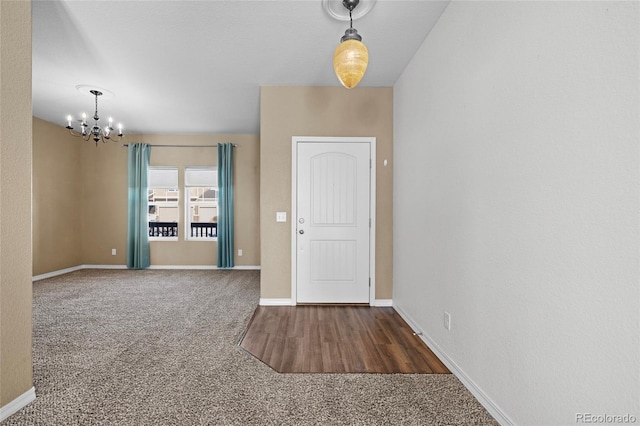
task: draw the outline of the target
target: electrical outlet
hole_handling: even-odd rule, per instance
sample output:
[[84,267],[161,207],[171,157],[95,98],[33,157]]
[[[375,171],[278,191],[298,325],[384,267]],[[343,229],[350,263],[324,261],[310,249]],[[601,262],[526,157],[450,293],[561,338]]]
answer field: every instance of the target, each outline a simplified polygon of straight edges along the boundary
[[115,256],[117,252],[115,248],[113,248],[111,252],[112,255]]
[[238,255],[239,257],[243,256],[243,251],[242,249],[238,249]]
[[445,310],[444,315],[444,326],[447,330],[451,330],[451,315],[447,312]]
[[287,222],[286,215],[287,217],[286,212],[277,212],[276,215],[276,222]]

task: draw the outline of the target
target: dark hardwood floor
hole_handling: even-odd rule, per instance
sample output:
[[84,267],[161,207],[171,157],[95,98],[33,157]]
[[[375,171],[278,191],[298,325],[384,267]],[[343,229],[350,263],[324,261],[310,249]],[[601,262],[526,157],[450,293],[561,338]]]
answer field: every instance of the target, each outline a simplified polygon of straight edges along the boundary
[[317,306],[271,307],[258,306],[240,346],[278,372],[287,373],[451,373],[444,365],[409,327],[393,308],[374,308],[362,306]]

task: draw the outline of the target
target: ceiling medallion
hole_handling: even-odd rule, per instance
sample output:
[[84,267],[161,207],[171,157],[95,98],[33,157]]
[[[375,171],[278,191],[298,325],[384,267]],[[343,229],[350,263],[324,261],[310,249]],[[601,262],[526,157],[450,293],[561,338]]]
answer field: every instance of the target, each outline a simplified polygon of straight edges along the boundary
[[[332,18],[341,21],[350,21],[349,11],[343,4],[343,0],[322,0],[322,6],[326,13]],[[374,6],[377,0],[360,0],[357,10],[353,10],[352,19],[356,20],[366,15]]]

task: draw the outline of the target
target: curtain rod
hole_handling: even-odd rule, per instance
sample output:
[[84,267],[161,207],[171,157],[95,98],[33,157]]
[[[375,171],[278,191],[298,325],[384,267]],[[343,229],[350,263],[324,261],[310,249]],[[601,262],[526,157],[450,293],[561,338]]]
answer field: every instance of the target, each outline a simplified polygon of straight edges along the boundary
[[[217,148],[219,144],[214,144],[216,145],[148,145],[151,147],[176,147],[181,148],[179,147],[192,148]],[[128,147],[130,145],[128,144],[123,144],[120,146],[124,147]],[[239,146],[236,144],[232,144],[234,148]]]

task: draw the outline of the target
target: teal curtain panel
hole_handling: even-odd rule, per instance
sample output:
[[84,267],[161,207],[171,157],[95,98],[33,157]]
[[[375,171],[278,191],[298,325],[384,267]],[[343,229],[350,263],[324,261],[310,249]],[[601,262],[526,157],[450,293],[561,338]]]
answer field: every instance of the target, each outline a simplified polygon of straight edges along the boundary
[[218,209],[219,216],[218,221],[217,262],[218,268],[230,268],[234,267],[234,222],[233,193],[233,144],[229,143],[218,144],[218,188],[219,192]]
[[150,145],[137,143],[139,144],[129,144],[128,149],[128,218],[127,241],[127,267],[133,269],[142,269],[150,267],[150,253],[148,223],[148,174],[150,154]]

